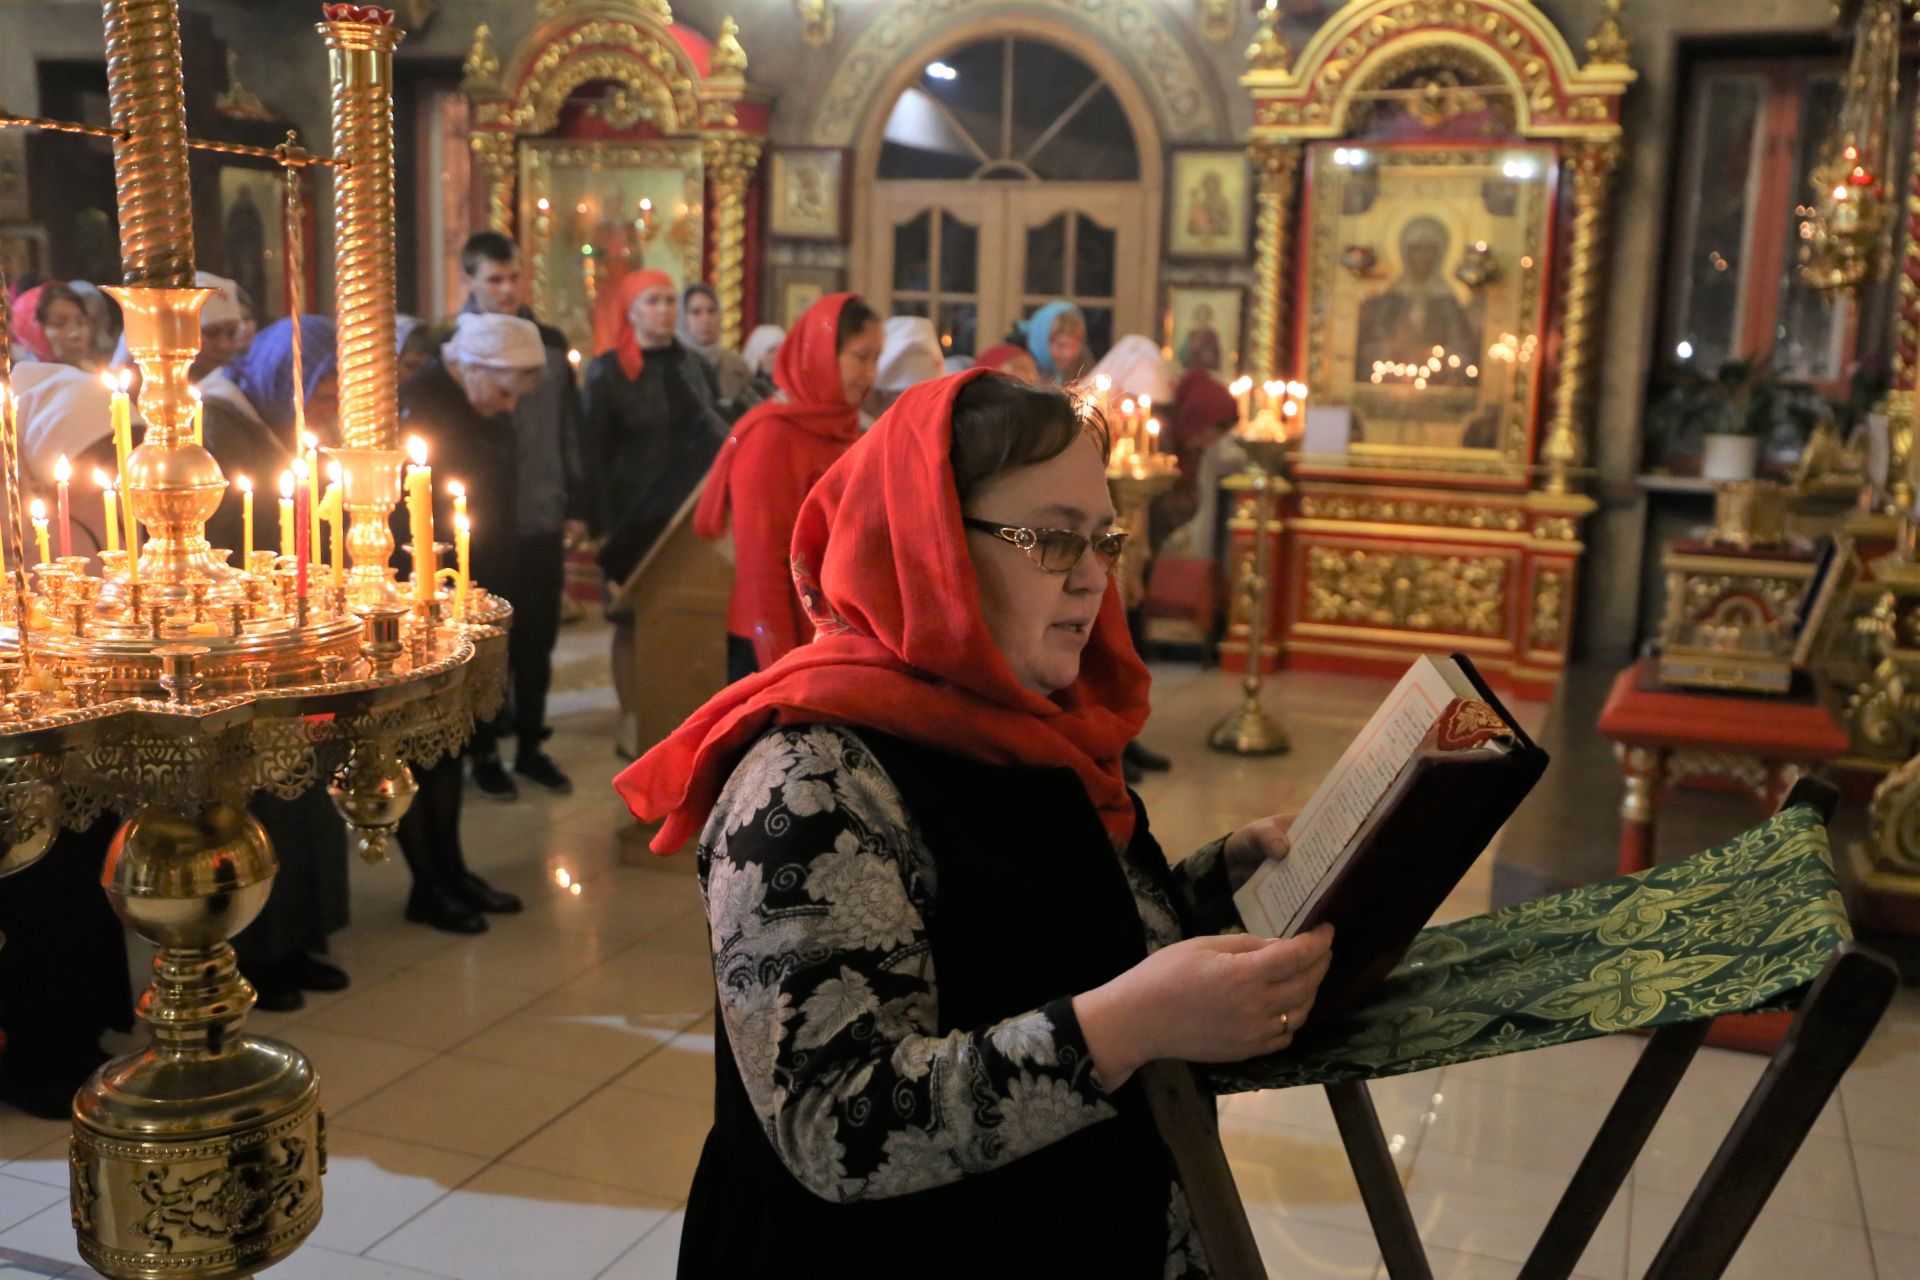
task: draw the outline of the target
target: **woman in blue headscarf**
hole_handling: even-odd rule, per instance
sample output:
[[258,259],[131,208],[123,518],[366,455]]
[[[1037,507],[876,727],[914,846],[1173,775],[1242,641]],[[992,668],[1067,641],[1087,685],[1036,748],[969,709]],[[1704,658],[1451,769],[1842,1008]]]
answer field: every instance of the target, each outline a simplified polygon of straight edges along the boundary
[[[261,793],[248,806],[267,830],[280,862],[274,892],[258,918],[234,940],[241,970],[258,992],[260,1007],[281,1012],[302,1007],[305,991],[336,991],[348,985],[348,974],[314,955],[325,950],[327,935],[347,924],[349,896],[344,828],[322,788],[314,788],[290,802]],[[207,526],[215,547],[240,548],[242,507],[236,479],[244,474],[255,487],[255,539],[259,549],[276,547],[277,481],[294,457],[293,321],[283,318],[260,331],[246,352],[228,371],[244,400],[208,399],[204,419],[204,443],[220,463],[230,486],[219,510]],[[324,442],[334,440],[338,408],[335,324],[321,316],[307,315],[300,319],[304,424]]]
[[1089,361],[1086,349],[1087,328],[1084,315],[1074,302],[1057,300],[1041,307],[1025,322],[1019,336],[1037,364],[1044,382],[1064,385],[1082,375]]

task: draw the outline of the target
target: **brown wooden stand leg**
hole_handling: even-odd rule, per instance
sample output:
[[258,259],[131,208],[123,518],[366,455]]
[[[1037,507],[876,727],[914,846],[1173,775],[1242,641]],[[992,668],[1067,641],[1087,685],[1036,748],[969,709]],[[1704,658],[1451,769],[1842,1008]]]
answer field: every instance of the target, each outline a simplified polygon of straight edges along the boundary
[[1649,869],[1654,865],[1656,825],[1655,814],[1664,753],[1655,748],[1622,745],[1616,748],[1624,778],[1624,790],[1620,808],[1621,836],[1619,874],[1625,875]]
[[1329,1101],[1377,1241],[1389,1280],[1432,1280],[1432,1273],[1366,1083],[1351,1081],[1325,1085]]

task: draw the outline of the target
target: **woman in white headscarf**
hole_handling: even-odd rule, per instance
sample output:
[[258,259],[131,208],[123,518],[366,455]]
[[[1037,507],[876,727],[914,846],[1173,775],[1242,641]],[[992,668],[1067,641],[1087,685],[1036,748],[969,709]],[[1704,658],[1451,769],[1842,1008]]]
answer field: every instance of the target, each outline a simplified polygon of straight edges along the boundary
[[875,384],[863,407],[868,420],[876,419],[907,389],[919,383],[943,376],[945,372],[945,353],[938,334],[931,320],[920,316],[893,316],[884,323],[884,341]]
[[781,325],[761,324],[752,330],[742,347],[741,356],[749,368],[753,390],[760,401],[772,398],[777,389],[773,381],[774,360],[787,332]]
[[97,492],[90,479],[96,467],[111,471],[114,464],[109,415],[111,394],[97,376],[65,364],[35,362],[16,365],[11,382],[19,401],[21,458],[26,500],[40,496],[52,510],[58,459],[67,458],[76,482],[71,491],[73,553],[90,555],[102,545],[104,510],[98,502],[82,500],[82,495]]
[[1173,371],[1158,344],[1140,334],[1121,337],[1094,367],[1090,376],[1096,378],[1104,374],[1110,379],[1115,396],[1149,397],[1157,404],[1165,405],[1171,403],[1175,386]]

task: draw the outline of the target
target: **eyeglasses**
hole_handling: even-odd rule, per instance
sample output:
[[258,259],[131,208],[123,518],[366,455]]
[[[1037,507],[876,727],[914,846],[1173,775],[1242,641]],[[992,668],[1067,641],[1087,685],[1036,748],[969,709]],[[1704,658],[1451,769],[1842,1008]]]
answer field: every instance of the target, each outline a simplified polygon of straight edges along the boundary
[[1044,572],[1063,575],[1072,572],[1090,548],[1101,560],[1106,570],[1111,571],[1122,556],[1129,538],[1127,531],[1117,530],[1093,539],[1072,530],[1008,526],[964,516],[962,522],[965,527],[991,534],[1020,549]]

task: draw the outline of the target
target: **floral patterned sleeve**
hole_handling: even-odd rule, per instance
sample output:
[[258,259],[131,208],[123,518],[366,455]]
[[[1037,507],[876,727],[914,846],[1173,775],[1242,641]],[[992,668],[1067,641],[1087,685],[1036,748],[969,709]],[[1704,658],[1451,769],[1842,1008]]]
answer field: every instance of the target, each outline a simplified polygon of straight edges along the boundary
[[1184,935],[1189,937],[1216,934],[1239,926],[1239,918],[1232,901],[1233,890],[1225,850],[1226,836],[1209,843],[1179,862],[1172,864],[1173,904],[1178,914]]
[[700,839],[700,874],[711,927],[720,1011],[746,1090],[781,1160],[803,1185],[823,1199],[844,1202],[908,1194],[995,1168],[1116,1114],[1101,1095],[1068,992],[1040,1008],[991,1026],[938,1033],[938,991],[925,922],[935,894],[933,862],[886,774],[851,731],[817,726],[773,730],[737,766]]

